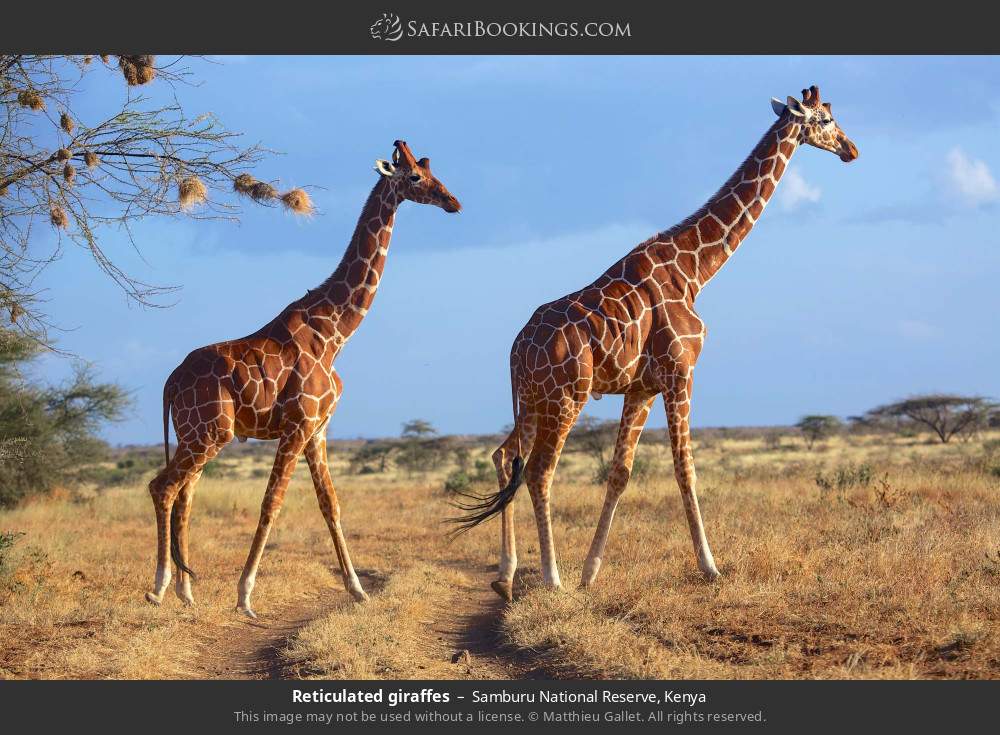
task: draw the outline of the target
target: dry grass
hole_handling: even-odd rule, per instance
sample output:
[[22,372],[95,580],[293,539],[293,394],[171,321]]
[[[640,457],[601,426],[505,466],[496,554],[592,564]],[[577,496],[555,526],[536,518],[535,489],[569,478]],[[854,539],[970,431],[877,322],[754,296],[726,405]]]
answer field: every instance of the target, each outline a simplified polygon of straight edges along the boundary
[[[490,581],[496,560],[498,529],[496,522],[449,542],[439,521],[452,513],[441,489],[443,474],[412,479],[396,473],[350,476],[344,451],[333,453],[348,542],[371,602],[356,606],[342,589],[332,545],[301,462],[259,573],[254,605],[263,621],[316,596],[329,600],[328,612],[294,632],[281,656],[300,665],[299,674],[341,678],[410,678],[519,675],[500,666],[456,670],[448,648],[467,628],[484,625],[469,615],[479,609],[500,627],[501,644],[489,656],[529,662],[549,675],[580,677],[787,678],[999,678],[1000,667],[1000,481],[984,440],[943,446],[906,438],[841,438],[809,453],[791,438],[770,449],[761,438],[711,436],[696,446],[703,513],[723,579],[711,585],[699,577],[666,450],[652,433],[639,452],[654,463],[653,479],[630,487],[623,498],[600,575],[592,591],[574,589],[604,494],[591,480],[593,464],[579,453],[566,454],[553,491],[557,548],[566,591],[554,593],[538,588],[537,538],[525,491],[515,504],[521,565],[515,602],[504,609],[473,593]],[[0,532],[23,532],[0,572],[0,677],[201,677],[217,675],[201,662],[213,642],[246,630],[233,612],[235,586],[256,522],[269,459],[232,450],[222,453],[232,476],[204,478],[198,488],[191,531],[197,607],[187,610],[170,594],[160,609],[142,601],[154,568],[152,508],[143,485],[79,495],[64,493],[0,514]],[[472,456],[483,459],[490,448],[483,444]],[[868,463],[870,472],[845,471]],[[817,472],[831,489],[816,484]]]
[[465,581],[460,573],[425,563],[418,563],[393,573],[386,585],[365,605],[358,605],[345,598],[335,611],[304,628],[294,639],[285,652],[286,658],[293,661],[307,661],[313,673],[329,678],[358,679],[393,678],[421,678],[419,663],[428,656],[427,641],[424,632],[428,621],[437,616],[436,602],[447,597],[453,587]]

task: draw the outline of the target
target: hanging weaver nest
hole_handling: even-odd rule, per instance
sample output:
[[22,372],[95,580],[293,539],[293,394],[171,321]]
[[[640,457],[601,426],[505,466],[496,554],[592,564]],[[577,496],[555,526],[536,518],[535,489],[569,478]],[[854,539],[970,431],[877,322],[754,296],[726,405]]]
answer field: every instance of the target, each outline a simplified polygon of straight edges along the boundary
[[256,180],[251,174],[245,173],[235,177],[233,181],[233,187],[236,192],[245,195],[249,195],[253,186],[258,182]]
[[56,159],[61,162],[64,162],[70,160],[72,156],[71,152],[65,148],[59,148],[56,153]]
[[60,126],[66,133],[70,134],[74,131],[75,124],[73,120],[65,111],[60,114]]
[[139,86],[148,83],[154,79],[156,75],[156,70],[154,66],[155,58],[153,55],[119,55],[119,65],[126,81],[129,86]]
[[45,106],[44,100],[38,93],[33,90],[23,90],[17,94],[17,101],[20,106],[37,111],[44,110]]
[[236,192],[249,197],[259,203],[266,203],[274,201],[280,201],[284,207],[295,214],[310,215],[314,213],[314,207],[309,196],[304,190],[297,188],[282,194],[271,184],[256,180],[250,173],[243,173],[234,178],[233,187]]
[[24,313],[25,310],[18,304],[15,303],[10,305],[9,309],[10,319],[11,324],[15,324],[18,320]]
[[181,180],[178,186],[178,199],[182,209],[188,209],[205,201],[207,197],[207,190],[203,182],[197,176],[190,176]]
[[82,60],[82,62],[85,67],[90,65],[92,61],[93,57],[92,55],[85,55]]
[[76,169],[72,164],[67,162],[63,169],[63,176],[64,180],[68,185],[72,185],[76,177]]
[[69,221],[66,213],[62,206],[56,203],[50,205],[50,222],[54,227],[64,229],[68,227]]
[[265,202],[274,200],[279,197],[278,191],[270,184],[266,182],[261,182],[257,181],[251,186],[248,194],[255,202]]
[[110,60],[110,55],[108,54],[100,54],[100,58],[103,63],[108,64]]
[[97,167],[100,163],[100,159],[98,155],[88,150],[84,152],[84,160],[86,165],[88,169],[93,169]]
[[307,192],[300,188],[296,188],[287,192],[281,196],[281,201],[288,210],[296,214],[303,215],[310,215],[314,213],[314,206]]

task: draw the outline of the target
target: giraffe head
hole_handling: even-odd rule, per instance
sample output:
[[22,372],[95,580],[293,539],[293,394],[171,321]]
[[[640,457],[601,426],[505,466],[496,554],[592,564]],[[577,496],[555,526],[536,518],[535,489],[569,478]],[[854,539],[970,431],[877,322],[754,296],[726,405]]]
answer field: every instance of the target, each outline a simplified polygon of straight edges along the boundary
[[397,140],[394,144],[394,150],[391,161],[380,159],[376,161],[375,170],[394,184],[398,193],[401,197],[418,203],[435,205],[450,213],[460,212],[461,204],[431,172],[429,158],[416,160],[405,141]]
[[818,87],[814,85],[802,91],[802,100],[789,96],[785,104],[772,97],[772,108],[779,117],[786,115],[801,125],[800,143],[807,143],[815,147],[837,154],[842,161],[847,162],[855,160],[859,155],[857,147],[844,133],[832,116],[830,103],[821,101]]

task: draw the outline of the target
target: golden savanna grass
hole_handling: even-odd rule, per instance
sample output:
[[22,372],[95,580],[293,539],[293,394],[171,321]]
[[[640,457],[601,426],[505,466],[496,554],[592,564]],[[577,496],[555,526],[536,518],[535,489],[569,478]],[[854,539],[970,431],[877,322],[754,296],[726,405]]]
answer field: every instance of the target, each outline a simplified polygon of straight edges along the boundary
[[[549,676],[609,678],[997,678],[1000,673],[1000,489],[998,434],[940,446],[922,437],[850,436],[833,439],[810,453],[797,438],[768,442],[753,432],[705,432],[696,442],[699,491],[708,532],[723,578],[708,584],[698,574],[665,443],[658,432],[648,432],[639,451],[653,471],[629,487],[621,502],[601,572],[593,590],[575,589],[605,491],[592,482],[594,462],[579,452],[565,453],[553,491],[555,534],[565,592],[539,588],[536,532],[525,488],[515,502],[520,566],[514,603],[506,607],[485,588],[495,568],[499,530],[496,520],[450,542],[440,521],[454,513],[442,485],[450,466],[413,478],[396,471],[352,476],[340,445],[331,453],[348,543],[371,602],[357,606],[343,590],[329,538],[302,462],[266,551],[253,600],[263,623],[299,607],[316,612],[278,640],[282,675],[352,678],[505,677],[533,671]],[[0,514],[0,532],[22,532],[0,570],[0,677],[206,677],[231,675],[217,653],[258,632],[233,613],[236,583],[256,522],[270,456],[249,446],[227,448],[218,461],[228,474],[204,477],[197,490],[192,527],[192,565],[200,575],[195,585],[196,608],[183,608],[169,592],[161,609],[143,602],[153,571],[153,516],[144,482],[102,491],[63,492]],[[474,653],[471,666],[452,664],[451,655],[466,646]],[[473,459],[487,459],[493,440],[482,440],[473,449]],[[462,643],[481,639],[488,626],[491,646]]]

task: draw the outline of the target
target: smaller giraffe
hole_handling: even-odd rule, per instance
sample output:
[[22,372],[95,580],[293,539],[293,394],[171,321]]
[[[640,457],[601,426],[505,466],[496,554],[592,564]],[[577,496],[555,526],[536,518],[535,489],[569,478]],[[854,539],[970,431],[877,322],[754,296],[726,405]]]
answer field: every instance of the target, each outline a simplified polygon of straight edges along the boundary
[[509,601],[517,562],[511,502],[522,480],[526,481],[535,512],[544,584],[554,588],[561,586],[551,529],[550,488],[563,445],[588,398],[622,393],[624,402],[604,506],[582,573],[581,587],[592,585],[600,567],[616,507],[630,477],[636,446],[656,396],[661,396],[666,411],[675,473],[700,570],[709,580],[720,576],[707,541],[695,488],[696,479],[689,424],[694,369],[707,331],[694,309],[695,298],[731,256],[760,217],[796,149],[803,143],[834,153],[845,163],[857,159],[858,151],[833,119],[830,103],[821,103],[817,86],[802,92],[802,99],[771,100],[776,119],[740,167],[705,205],[680,223],[636,246],[590,285],[538,308],[513,342],[510,358],[514,429],[493,455],[500,490],[494,494],[459,506],[469,514],[452,520],[463,530],[501,513],[501,548],[498,578],[491,587]]
[[[195,486],[205,466],[232,438],[278,440],[277,452],[260,513],[260,519],[238,587],[237,610],[254,619],[250,598],[267,538],[275,522],[299,455],[305,453],[321,510],[330,531],[346,588],[359,602],[368,599],[352,566],[340,520],[340,508],[327,464],[327,427],[342,393],[343,384],[332,363],[370,309],[384,269],[397,209],[404,200],[433,205],[453,214],[462,206],[431,173],[429,158],[416,160],[405,141],[395,141],[392,161],[378,160],[374,166],[379,177],[365,204],[353,236],[337,269],[326,281],[286,307],[278,316],[250,336],[197,348],[167,377],[163,397],[164,441],[168,464],[149,484],[157,520],[157,564],[153,591],[145,593],[147,601],[159,605],[171,578],[167,548],[178,569],[176,593],[185,604],[193,604],[190,582],[194,575],[187,566],[189,517]],[[178,447],[171,458],[168,441],[171,413]]]

